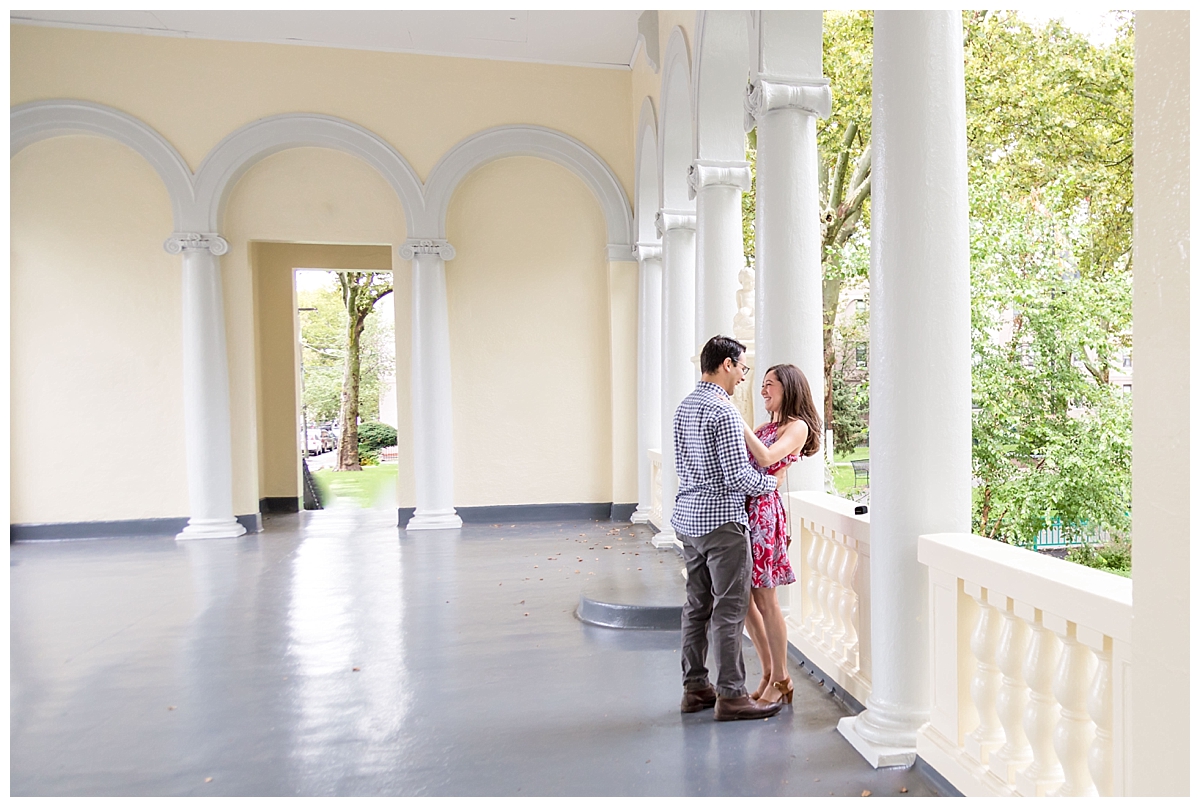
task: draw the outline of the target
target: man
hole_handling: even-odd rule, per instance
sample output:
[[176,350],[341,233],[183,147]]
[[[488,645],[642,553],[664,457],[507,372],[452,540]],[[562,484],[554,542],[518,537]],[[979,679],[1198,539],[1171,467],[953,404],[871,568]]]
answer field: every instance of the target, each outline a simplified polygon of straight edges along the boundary
[[[682,662],[684,691],[681,712],[695,712],[715,705],[715,720],[760,719],[778,713],[783,703],[760,704],[747,697],[741,639],[749,603],[752,566],[745,498],[775,490],[776,480],[753,469],[748,460],[741,417],[729,399],[737,384],[742,382],[748,369],[741,359],[746,347],[731,338],[716,335],[706,343],[701,353],[701,382],[680,404],[674,415],[674,445],[679,486],[671,522],[682,543],[688,576],[682,620]],[[710,621],[717,664],[717,687],[710,685],[706,664]]]

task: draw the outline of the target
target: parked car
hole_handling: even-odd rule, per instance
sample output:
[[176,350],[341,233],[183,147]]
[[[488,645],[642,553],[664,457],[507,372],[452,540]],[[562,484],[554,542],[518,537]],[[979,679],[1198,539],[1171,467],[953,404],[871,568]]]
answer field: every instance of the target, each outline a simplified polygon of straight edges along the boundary
[[328,428],[322,427],[319,431],[320,440],[323,451],[330,450],[337,450],[338,446],[338,440],[335,434]]
[[[307,431],[307,438],[306,455],[311,456],[319,454],[326,450],[323,446],[320,431],[314,427],[310,427]],[[302,441],[304,434],[302,431]]]

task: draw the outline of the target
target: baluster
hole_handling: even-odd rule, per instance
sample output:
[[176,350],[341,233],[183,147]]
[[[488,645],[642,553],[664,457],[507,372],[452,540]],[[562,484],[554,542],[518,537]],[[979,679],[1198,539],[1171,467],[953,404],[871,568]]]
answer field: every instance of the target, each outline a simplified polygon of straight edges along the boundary
[[1036,612],[1023,669],[1024,677],[1030,691],[1023,724],[1034,762],[1015,776],[1017,789],[1024,797],[1044,796],[1062,780],[1062,771],[1053,747],[1053,731],[1059,719],[1060,708],[1052,693],[1054,674],[1060,652],[1059,641],[1052,631],[1044,626],[1042,612]]
[[1113,713],[1112,688],[1112,658],[1111,639],[1105,636],[1102,640],[1103,649],[1096,652],[1097,666],[1087,700],[1087,710],[1096,726],[1095,739],[1088,754],[1088,766],[1097,791],[1102,796],[1113,796],[1113,758],[1112,735]]
[[1095,661],[1094,652],[1077,640],[1075,623],[1067,623],[1065,632],[1059,634],[1063,641],[1063,651],[1055,674],[1053,692],[1061,707],[1061,716],[1053,734],[1053,746],[1063,770],[1064,783],[1053,795],[1064,796],[1093,796],[1098,794],[1088,769],[1088,753],[1094,739],[1094,726],[1087,712],[1087,702]]
[[860,559],[858,552],[853,552],[853,563],[848,572],[850,583],[847,587],[844,601],[848,603],[846,610],[845,624],[847,629],[844,658],[856,670],[860,668],[859,623],[859,608],[861,599],[854,585],[857,567]]
[[809,611],[805,619],[805,632],[815,636],[823,616],[821,608],[822,601],[819,596],[821,579],[820,568],[820,558],[825,542],[823,535],[814,528],[811,532],[811,539],[806,565],[806,592],[808,596]]
[[839,628],[834,637],[835,656],[844,661],[850,661],[848,649],[856,634],[855,628],[851,621],[850,601],[854,598],[853,577],[858,558],[857,553],[850,545],[846,543],[837,572],[837,577],[839,584],[839,594],[836,606]]
[[833,638],[838,629],[839,613],[837,607],[841,591],[838,570],[845,550],[843,544],[839,541],[830,540],[830,549],[826,558],[826,565],[823,571],[826,582],[826,592],[824,602],[824,616],[821,626],[821,644],[832,652],[837,648]]
[[1024,680],[1023,667],[1028,639],[1028,628],[1026,622],[1015,613],[1013,601],[1008,600],[1006,609],[1001,613],[1002,619],[997,656],[998,665],[1002,675],[1002,684],[996,699],[996,710],[1004,730],[1005,744],[990,758],[990,769],[1003,781],[1014,784],[1016,770],[1026,767],[1033,758],[1022,722],[1028,699],[1028,688]]
[[978,715],[979,723],[975,730],[966,738],[964,744],[967,752],[986,765],[990,753],[1003,743],[1004,735],[996,710],[996,697],[1001,681],[1000,671],[995,662],[999,630],[999,619],[996,610],[988,603],[985,590],[966,584],[975,590],[971,593],[979,607],[977,620],[970,642],[971,650],[977,661],[976,670],[970,684],[970,693]]

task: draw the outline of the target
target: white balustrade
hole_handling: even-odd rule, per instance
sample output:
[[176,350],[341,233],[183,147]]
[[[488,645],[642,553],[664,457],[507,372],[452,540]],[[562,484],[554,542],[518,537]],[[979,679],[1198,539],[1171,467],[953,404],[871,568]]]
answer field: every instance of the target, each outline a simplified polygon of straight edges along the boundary
[[789,642],[839,686],[862,704],[870,693],[869,626],[861,623],[862,615],[869,615],[869,579],[870,527],[868,515],[853,515],[854,502],[821,492],[803,491],[784,495],[784,507],[788,508],[793,537],[791,561],[797,580],[793,585],[801,597],[800,608],[793,608],[786,618]]
[[1115,699],[1114,694],[1128,691],[1132,626],[1132,581],[969,534],[921,535],[918,547],[919,559],[929,570],[931,718],[918,732],[917,753],[966,795],[1124,795],[1129,776],[1124,740],[1130,728],[1127,696]]

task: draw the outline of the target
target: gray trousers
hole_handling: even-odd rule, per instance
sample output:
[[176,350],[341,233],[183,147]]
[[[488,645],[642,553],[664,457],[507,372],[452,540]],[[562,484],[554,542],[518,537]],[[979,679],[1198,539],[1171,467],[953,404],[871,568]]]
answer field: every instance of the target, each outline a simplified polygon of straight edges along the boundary
[[743,524],[728,522],[700,537],[680,536],[688,577],[686,585],[687,600],[682,613],[682,666],[684,690],[702,689],[710,683],[706,666],[710,622],[717,666],[716,691],[720,697],[733,698],[746,695],[744,665],[741,646],[743,628],[749,606],[752,563],[748,527]]

